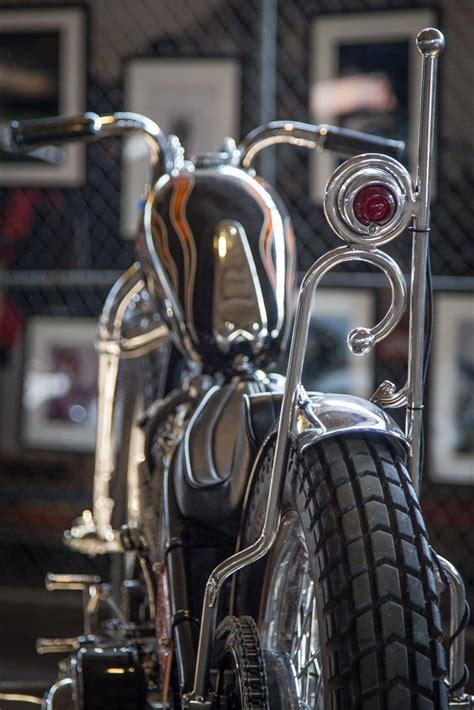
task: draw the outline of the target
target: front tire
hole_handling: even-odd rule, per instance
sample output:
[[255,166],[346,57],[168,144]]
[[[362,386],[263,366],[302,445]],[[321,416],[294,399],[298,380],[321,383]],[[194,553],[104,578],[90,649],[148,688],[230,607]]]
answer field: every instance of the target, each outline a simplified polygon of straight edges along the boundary
[[[399,709],[436,710],[447,708],[446,671],[436,583],[426,529],[418,501],[398,449],[383,436],[370,434],[329,438],[309,448],[299,457],[292,453],[283,496],[282,524],[277,540],[265,561],[241,574],[237,596],[239,613],[254,613],[265,651],[286,662],[297,681],[295,707],[341,710],[390,710]],[[242,547],[252,543],[261,534],[273,454],[270,450],[255,475],[243,528]]]

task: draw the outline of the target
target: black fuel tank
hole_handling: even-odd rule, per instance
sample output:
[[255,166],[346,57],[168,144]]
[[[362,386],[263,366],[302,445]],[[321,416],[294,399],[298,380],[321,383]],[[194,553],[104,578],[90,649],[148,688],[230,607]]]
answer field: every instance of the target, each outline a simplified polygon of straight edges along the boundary
[[160,179],[148,199],[144,213],[143,232],[139,241],[140,256],[148,281],[148,287],[155,298],[161,315],[170,328],[176,344],[192,358],[206,365],[209,370],[230,369],[237,355],[247,355],[256,365],[263,366],[277,357],[286,338],[292,307],[295,262],[293,232],[289,216],[280,198],[270,186],[239,168],[224,165],[217,167],[182,171],[176,176],[166,175]]

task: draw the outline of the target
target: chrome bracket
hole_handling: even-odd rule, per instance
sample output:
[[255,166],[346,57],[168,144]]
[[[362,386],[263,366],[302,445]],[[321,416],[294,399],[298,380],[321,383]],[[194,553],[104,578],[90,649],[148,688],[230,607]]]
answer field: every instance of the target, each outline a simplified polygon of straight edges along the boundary
[[450,600],[450,609],[449,632],[451,637],[457,634],[449,649],[448,664],[448,678],[450,687],[458,687],[452,695],[452,700],[458,700],[467,697],[464,692],[464,687],[459,685],[463,680],[465,672],[465,633],[464,629],[459,633],[466,611],[466,597],[463,579],[454,565],[440,555],[435,556],[440,565]]
[[370,399],[373,402],[384,408],[397,408],[406,406],[408,401],[407,396],[407,385],[406,385],[397,391],[395,384],[388,380],[384,380],[378,387]]

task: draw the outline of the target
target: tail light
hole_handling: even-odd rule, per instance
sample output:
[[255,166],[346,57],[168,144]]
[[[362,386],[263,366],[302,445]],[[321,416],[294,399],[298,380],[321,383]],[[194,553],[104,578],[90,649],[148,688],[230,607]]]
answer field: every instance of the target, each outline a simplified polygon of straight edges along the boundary
[[381,183],[364,187],[358,191],[354,199],[353,208],[354,214],[357,220],[362,224],[367,226],[371,224],[385,224],[391,220],[396,212],[397,204],[397,198],[393,191]]
[[327,185],[325,196],[325,212],[329,223],[338,236],[347,242],[367,246],[376,246],[391,240],[403,231],[408,225],[413,215],[415,201],[414,190],[409,173],[398,161],[383,155],[367,154],[352,158],[344,163],[334,172]]

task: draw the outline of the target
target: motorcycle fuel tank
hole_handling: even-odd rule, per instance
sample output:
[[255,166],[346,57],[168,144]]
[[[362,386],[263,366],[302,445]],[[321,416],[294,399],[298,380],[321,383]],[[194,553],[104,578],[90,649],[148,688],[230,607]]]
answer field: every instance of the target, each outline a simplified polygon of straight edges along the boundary
[[241,169],[228,165],[184,170],[176,175],[164,175],[151,192],[144,210],[143,231],[139,241],[139,252],[150,290],[177,346],[188,356],[212,370],[232,370],[236,362],[247,356],[251,362],[262,367],[276,358],[286,340],[294,285],[294,237],[289,216],[280,198],[270,186]]

